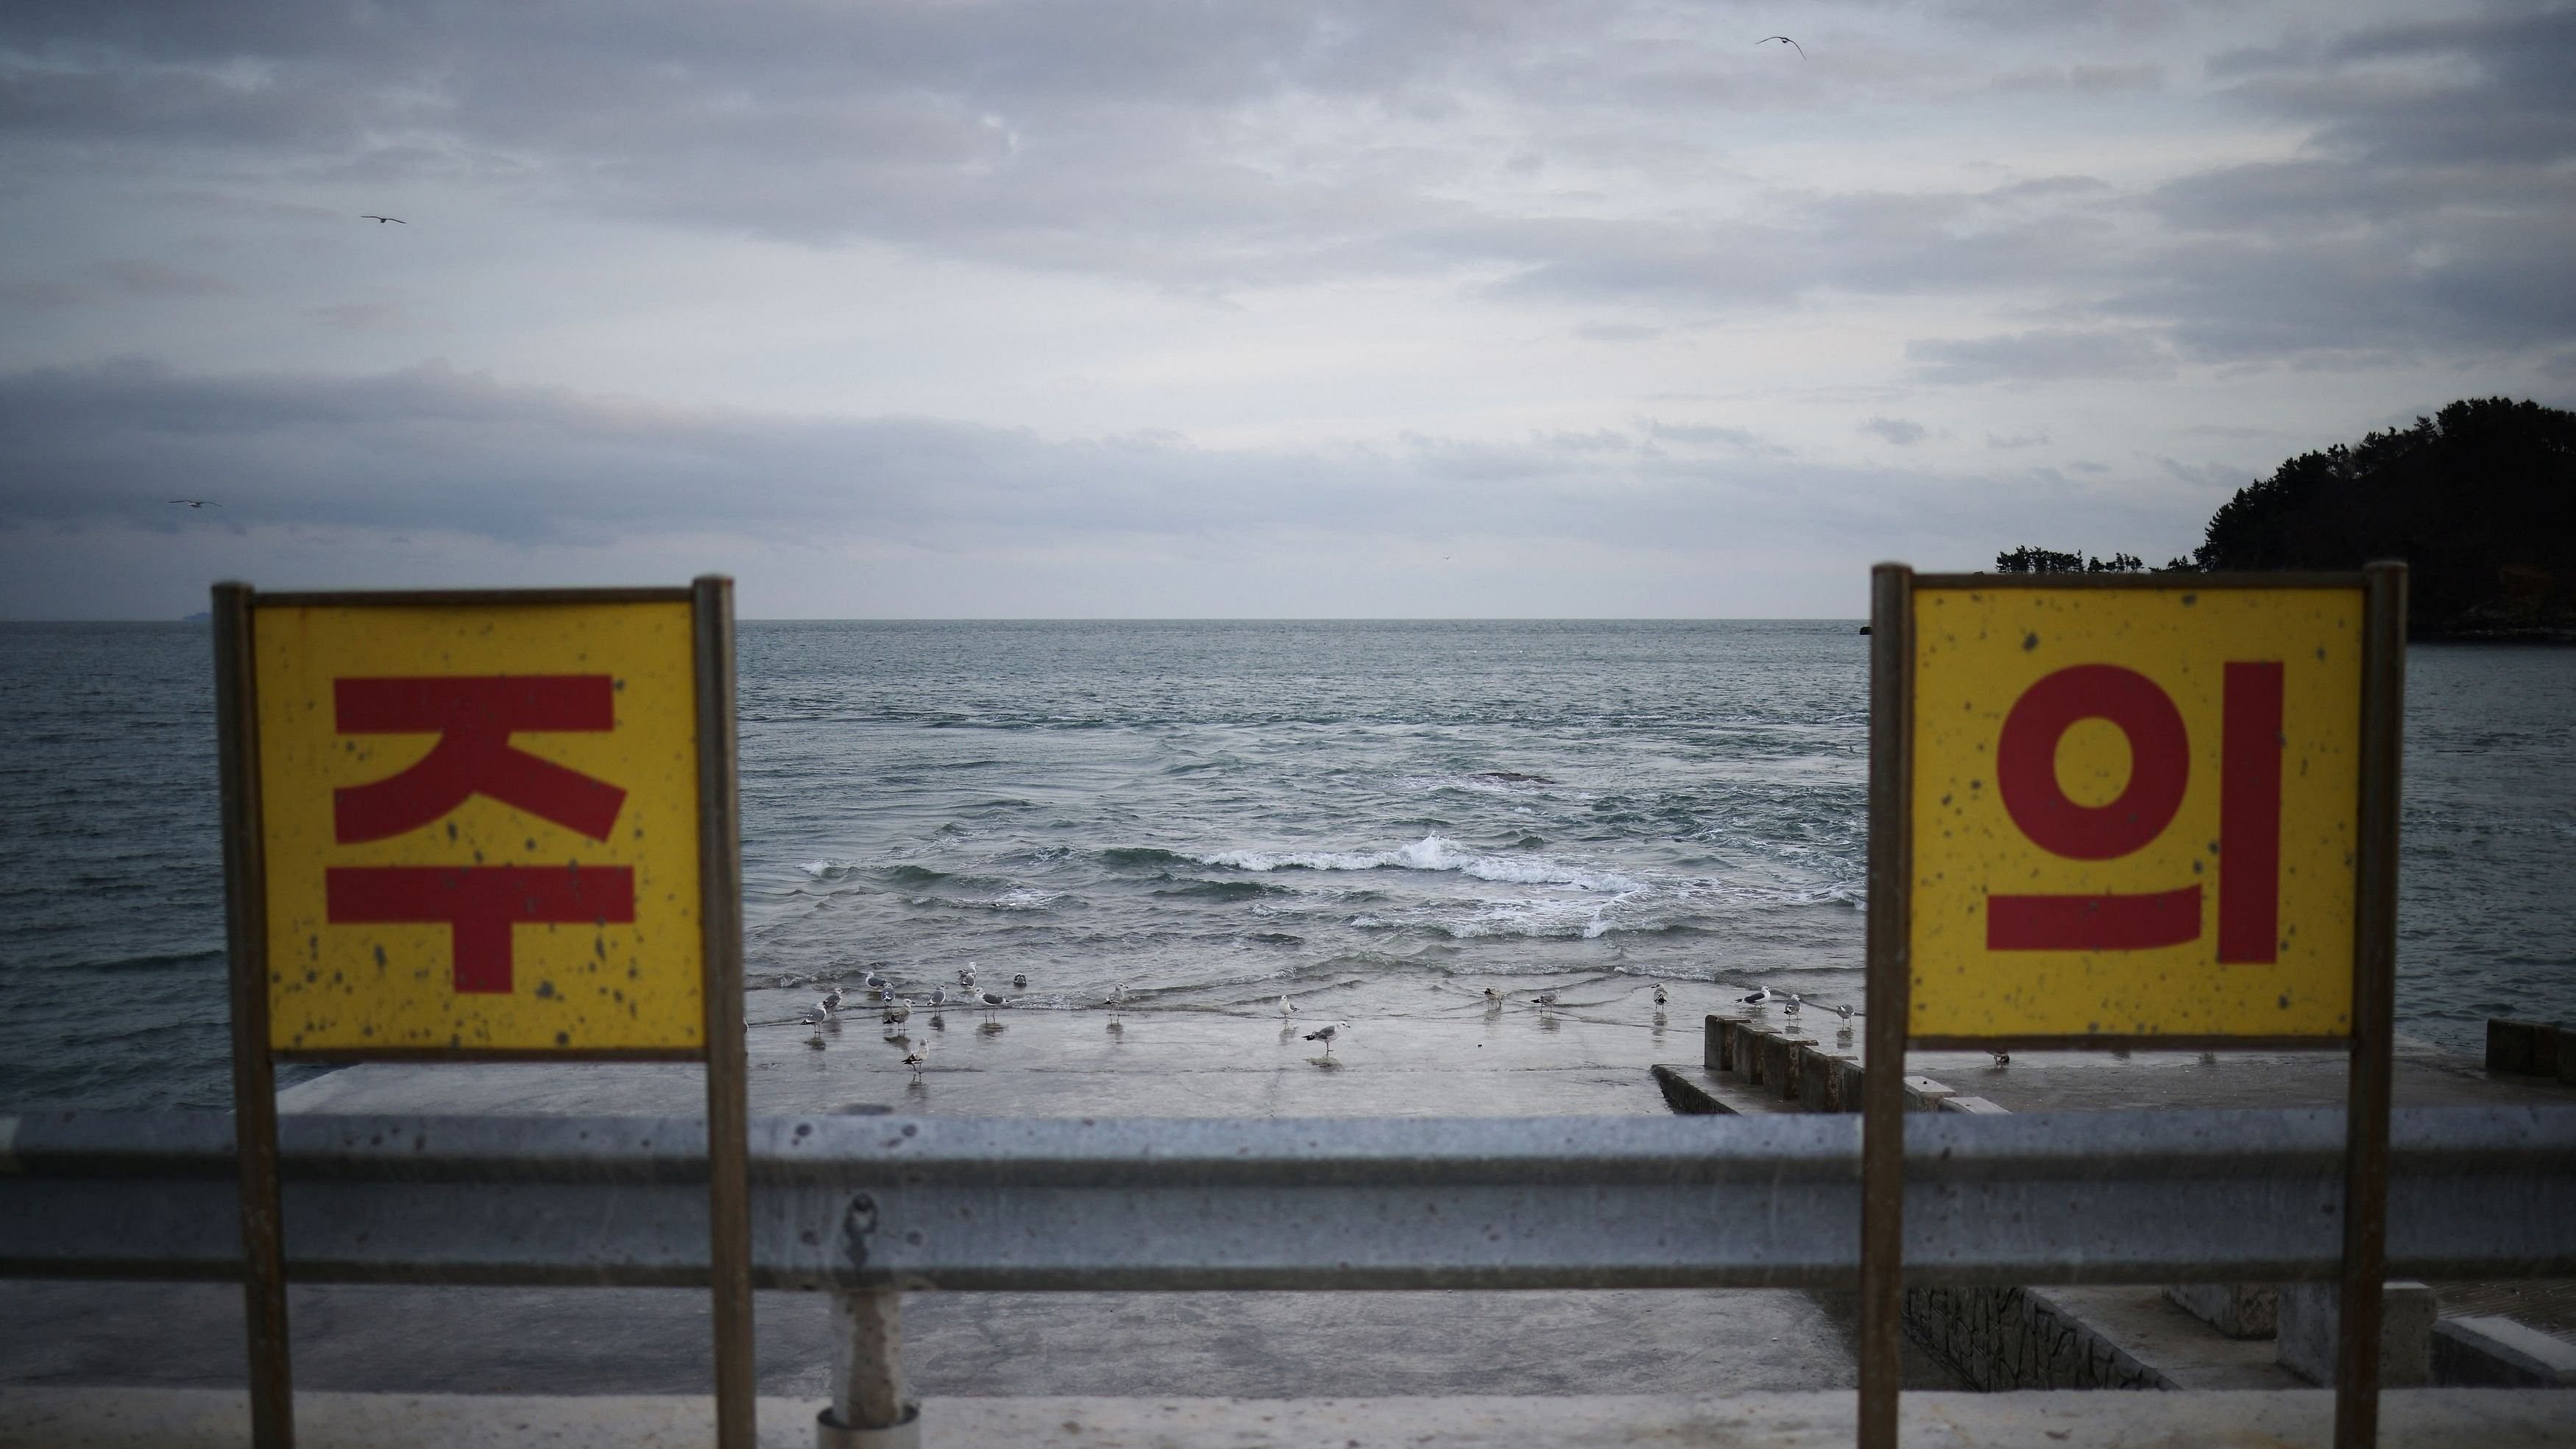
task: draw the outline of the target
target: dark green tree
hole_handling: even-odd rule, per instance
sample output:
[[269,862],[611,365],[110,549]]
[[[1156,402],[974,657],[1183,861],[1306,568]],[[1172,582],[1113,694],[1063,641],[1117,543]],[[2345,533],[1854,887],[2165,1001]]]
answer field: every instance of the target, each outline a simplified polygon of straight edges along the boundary
[[2419,635],[2564,631],[2576,623],[2576,413],[2502,398],[2457,401],[2408,428],[2372,433],[2356,444],[2300,454],[2238,493],[2212,516],[2193,563],[2203,570],[2353,569],[2375,559],[2402,559],[2410,565],[2410,630]]

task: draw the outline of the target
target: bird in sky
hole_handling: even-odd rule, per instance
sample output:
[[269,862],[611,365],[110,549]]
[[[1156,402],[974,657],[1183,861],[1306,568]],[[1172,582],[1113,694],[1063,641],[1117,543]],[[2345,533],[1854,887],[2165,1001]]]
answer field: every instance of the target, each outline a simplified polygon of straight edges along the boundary
[[1789,44],[1796,49],[1803,59],[1803,47],[1791,38],[1784,35],[1773,35],[1756,42],[1757,44],[1779,41]]
[[219,502],[211,500],[187,499],[168,500],[171,504],[188,506],[194,509],[210,506],[221,506]]
[[380,214],[361,214],[361,219],[366,219],[382,224],[388,223],[397,224],[409,224],[404,219]]

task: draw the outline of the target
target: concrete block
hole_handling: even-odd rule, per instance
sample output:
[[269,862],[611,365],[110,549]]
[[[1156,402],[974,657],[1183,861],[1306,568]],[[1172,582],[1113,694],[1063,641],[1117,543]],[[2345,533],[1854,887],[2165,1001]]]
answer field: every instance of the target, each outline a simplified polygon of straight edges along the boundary
[[1818,1052],[1815,1060],[1804,1065],[1802,1071],[1812,1076],[1820,1088],[1811,1104],[1818,1110],[1833,1112],[1858,1112],[1861,1106],[1860,1096],[1862,1077],[1858,1069],[1857,1059],[1847,1054]]
[[1814,1045],[1813,1039],[1783,1035],[1767,1036],[1763,1039],[1763,1084],[1773,1095],[1789,1101],[1798,1100],[1800,1053],[1801,1048]]
[[2485,1069],[2490,1072],[2551,1077],[2558,1076],[2562,1030],[2554,1024],[2491,1017],[2487,1023]]
[[1726,1019],[1710,1013],[1704,1020],[1703,1066],[1706,1071],[1717,1072],[1727,1070],[1729,1065],[1726,1036],[1728,1023]]
[[2503,1316],[2465,1316],[2436,1322],[2431,1347],[2433,1382],[2442,1386],[2532,1388],[2576,1388],[2576,1346]]
[[1951,1096],[1938,1102],[1935,1110],[1970,1115],[2009,1115],[2008,1110],[1986,1098],[1975,1096]]
[[[2330,1386],[2334,1381],[2339,1335],[2339,1289],[2332,1283],[2284,1284],[2279,1293],[2276,1322],[2277,1362],[2311,1382]],[[2383,1285],[2380,1377],[2382,1388],[2427,1386],[2431,1381],[2431,1341],[2437,1310],[2432,1290],[2421,1282],[2391,1281]]]
[[1733,1033],[1732,1057],[1735,1074],[1749,1085],[1764,1086],[1767,1058],[1764,1045],[1769,1039],[1769,1033],[1748,1023],[1738,1026]]
[[1835,1086],[1832,1065],[1836,1057],[1811,1041],[1799,1047],[1796,1064],[1798,1076],[1798,1100],[1807,1110],[1824,1111],[1837,1110],[1832,1104],[1832,1095]]
[[2276,1284],[2190,1284],[2169,1286],[2163,1290],[2165,1298],[2228,1337],[2242,1339],[2270,1338],[2276,1334],[2280,1290]]
[[2576,1032],[2562,1026],[2555,1034],[2555,1060],[2557,1080],[2562,1084],[2576,1086]]
[[1927,1077],[1906,1075],[1903,1079],[1907,1110],[1927,1112],[1938,1110],[1941,1102],[1958,1094],[1955,1090]]

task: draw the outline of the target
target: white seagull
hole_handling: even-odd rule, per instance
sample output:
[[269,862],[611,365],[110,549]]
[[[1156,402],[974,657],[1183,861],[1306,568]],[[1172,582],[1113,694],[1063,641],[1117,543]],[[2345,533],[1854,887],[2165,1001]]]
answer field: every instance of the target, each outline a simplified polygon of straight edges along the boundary
[[1350,1023],[1344,1021],[1323,1027],[1315,1032],[1306,1034],[1304,1039],[1310,1041],[1320,1041],[1324,1043],[1325,1057],[1330,1058],[1332,1045],[1338,1034],[1347,1029]]
[[871,989],[885,988],[888,984],[887,980],[878,972],[871,970],[864,976],[864,984]]
[[1279,1013],[1283,1018],[1292,1017],[1297,1013],[1297,1008],[1291,999],[1283,993],[1278,1001]]
[[1503,998],[1503,994],[1496,987],[1488,986],[1483,991],[1484,998],[1489,1002],[1500,1002]]
[[1803,1003],[1802,998],[1798,993],[1792,992],[1788,997],[1784,1009],[1786,1013],[1792,1016],[1798,1015],[1801,1011]]
[[819,1005],[822,1013],[828,1016],[837,1012],[845,998],[841,989],[835,986],[820,999]]
[[1658,1007],[1664,1007],[1668,1002],[1668,996],[1664,986],[1659,984],[1654,987],[1652,997],[1653,1003]]
[[1757,45],[1777,41],[1789,44],[1796,49],[1803,59],[1803,47],[1791,38],[1784,35],[1773,35],[1756,42]]
[[1840,1019],[1845,1022],[1850,1021],[1854,1015],[1854,1008],[1848,1004],[1841,1004],[1835,1008]]
[[1752,1006],[1760,1006],[1779,999],[1779,995],[1766,986],[1741,998],[1744,1004]]
[[930,999],[930,1004],[935,1008],[945,1006],[947,999],[945,987],[938,987],[933,990]]
[[1559,996],[1556,991],[1552,990],[1538,994],[1532,998],[1535,1004],[1543,1006],[1556,1006],[1559,1002]]

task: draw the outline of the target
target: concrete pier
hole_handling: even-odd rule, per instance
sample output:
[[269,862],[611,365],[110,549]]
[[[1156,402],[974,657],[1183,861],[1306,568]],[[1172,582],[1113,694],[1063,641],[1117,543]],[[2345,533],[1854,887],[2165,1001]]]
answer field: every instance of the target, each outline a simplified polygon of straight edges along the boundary
[[[2332,1381],[2336,1298],[2331,1285],[2194,1284],[2165,1286],[1910,1290],[1906,1302],[1909,1335],[1933,1359],[1978,1388],[2282,1389]],[[1907,1108],[1920,1112],[2097,1111],[2342,1105],[2347,1065],[2340,1050],[2305,1053],[2022,1053],[2003,1063],[1983,1052],[1908,1052],[1902,1063]],[[2389,1283],[2383,1302],[2382,1376],[2385,1386],[2554,1382],[2553,1352],[2576,1364],[2576,1283]],[[1701,1063],[1652,1069],[1669,1107],[1683,1113],[1857,1112],[1868,1064],[1861,1032],[1844,1028],[1820,1045],[1806,1023],[1760,1011],[1729,1010],[1704,1018]],[[2484,1064],[2401,1045],[2394,1066],[2395,1101],[2404,1107],[2519,1102],[2576,1103],[2558,1072],[2558,1029],[2547,1024],[2493,1022]],[[2467,1317],[2503,1302],[2520,1312],[2519,1334],[2458,1330],[2436,1338],[2440,1316]]]

